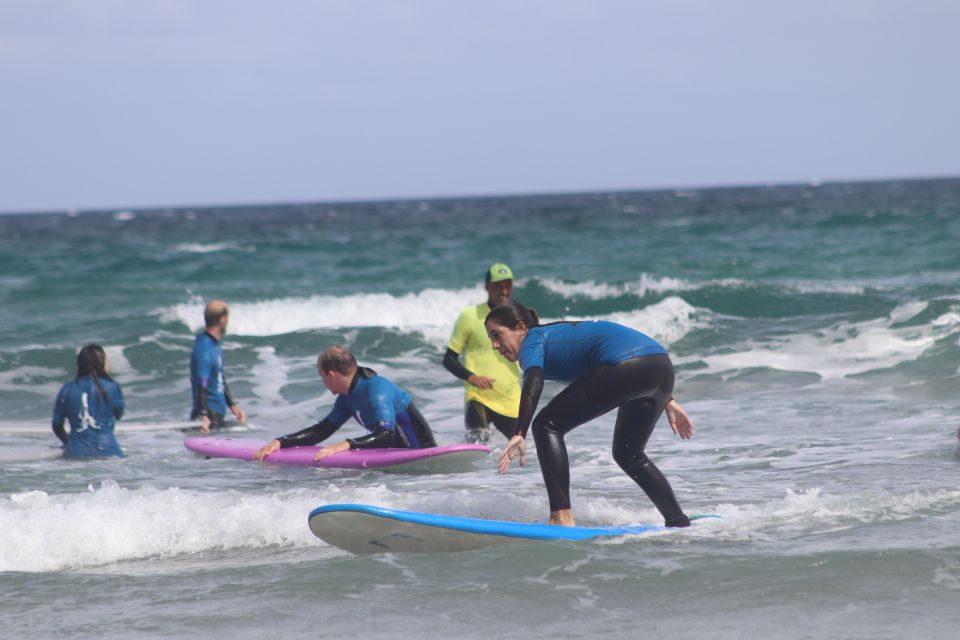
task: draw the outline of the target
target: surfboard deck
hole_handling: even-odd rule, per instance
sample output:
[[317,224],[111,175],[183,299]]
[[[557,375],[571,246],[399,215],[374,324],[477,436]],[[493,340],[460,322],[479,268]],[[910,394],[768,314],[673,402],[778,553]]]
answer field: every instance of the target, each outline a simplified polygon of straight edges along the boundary
[[[314,461],[314,455],[322,446],[305,446],[278,450],[266,458],[264,462],[286,465],[350,469],[390,469],[421,472],[465,471],[471,468],[473,463],[486,457],[492,449],[483,445],[460,444],[423,449],[379,449],[351,450],[336,454],[319,461]],[[268,442],[255,439],[208,436],[204,437],[189,437],[184,440],[184,446],[195,453],[214,458],[229,458],[251,461],[255,452]]]
[[[195,421],[125,422],[120,420],[115,427],[115,434],[122,435],[123,433],[140,432],[179,431],[190,433],[194,432],[201,433],[199,423]],[[37,435],[52,435],[52,428],[50,423],[46,423],[31,421],[0,421],[0,434]],[[225,427],[215,431],[215,433],[232,432],[245,432],[255,430],[249,423],[244,425],[236,424],[229,424]],[[69,432],[69,425],[64,426]]]
[[[621,527],[564,527],[552,525],[480,519],[402,511],[361,504],[335,504],[318,507],[308,515],[308,524],[313,534],[325,542],[355,554],[458,552],[474,550],[508,542],[527,541],[577,541],[608,537],[615,537],[671,530],[661,525],[636,525]],[[691,516],[691,520],[720,517],[713,515]]]

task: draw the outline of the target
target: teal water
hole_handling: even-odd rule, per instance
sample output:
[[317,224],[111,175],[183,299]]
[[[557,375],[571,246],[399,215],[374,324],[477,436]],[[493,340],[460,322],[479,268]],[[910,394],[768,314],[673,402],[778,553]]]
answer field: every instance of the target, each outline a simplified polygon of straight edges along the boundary
[[[366,363],[411,391],[444,444],[462,438],[462,387],[438,364],[458,311],[483,300],[481,276],[489,262],[506,261],[518,277],[515,297],[549,318],[608,318],[640,329],[668,345],[678,371],[677,392],[698,428],[694,441],[680,442],[661,424],[649,448],[689,512],[720,512],[724,520],[676,533],[589,544],[510,545],[459,555],[354,557],[324,545],[306,530],[306,513],[327,502],[362,502],[403,509],[524,521],[543,520],[547,505],[535,461],[498,477],[492,460],[465,474],[435,476],[321,471],[198,459],[183,449],[179,433],[118,433],[127,459],[84,463],[45,461],[0,466],[0,623],[16,637],[178,637],[227,632],[232,636],[419,637],[426,633],[466,637],[662,633],[676,637],[885,638],[956,633],[960,590],[958,405],[960,396],[960,180],[938,180],[445,200],[41,214],[0,216],[0,421],[47,423],[56,391],[72,375],[75,350],[89,340],[103,343],[127,398],[128,420],[180,420],[189,412],[188,359],[205,299],[224,298],[232,304],[225,359],[230,386],[264,439],[314,423],[332,403],[315,374],[315,355],[332,342],[344,342]],[[656,511],[610,459],[611,415],[570,435],[574,509],[581,525],[656,522]],[[51,436],[0,435],[9,449],[53,442]]]

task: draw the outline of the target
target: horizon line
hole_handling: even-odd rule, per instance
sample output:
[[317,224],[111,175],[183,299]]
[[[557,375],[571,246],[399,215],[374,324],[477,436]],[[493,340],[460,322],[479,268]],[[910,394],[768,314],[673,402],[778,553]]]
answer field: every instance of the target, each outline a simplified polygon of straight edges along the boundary
[[268,206],[329,205],[398,202],[417,202],[428,201],[565,196],[610,193],[624,193],[678,191],[701,191],[744,188],[762,188],[796,186],[822,187],[826,185],[892,182],[915,182],[960,179],[960,174],[929,174],[909,176],[861,178],[821,179],[745,182],[661,185],[654,187],[601,188],[595,189],[586,188],[555,191],[532,190],[527,191],[453,194],[414,195],[374,197],[362,196],[333,199],[314,199],[207,203],[111,206],[69,207],[26,210],[0,210],[0,215],[39,215],[120,212],[147,212],[165,210],[261,207]]

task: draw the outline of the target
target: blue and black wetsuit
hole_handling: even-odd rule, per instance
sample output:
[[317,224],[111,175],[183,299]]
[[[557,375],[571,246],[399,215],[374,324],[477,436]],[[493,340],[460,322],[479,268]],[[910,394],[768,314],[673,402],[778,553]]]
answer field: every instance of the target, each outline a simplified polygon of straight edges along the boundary
[[[671,396],[674,384],[674,371],[666,350],[649,336],[619,324],[603,321],[559,322],[530,328],[517,356],[524,374],[516,435],[524,436],[532,422],[534,440],[552,511],[570,509],[569,466],[564,438],[567,432],[615,408],[619,408],[613,437],[613,456],[617,463],[647,494],[670,526],[684,526],[689,523],[677,501],[669,483],[644,452],[648,439]],[[545,379],[571,382],[533,418]]]
[[223,357],[222,346],[218,340],[205,331],[196,337],[191,357],[190,368],[193,405],[190,419],[196,419],[202,416],[209,416],[213,428],[224,427],[224,416],[229,408],[234,406],[233,399],[223,374]]
[[378,376],[371,368],[359,367],[352,381],[348,394],[338,396],[330,413],[319,423],[293,434],[279,438],[281,448],[316,444],[325,440],[335,432],[352,416],[369,431],[369,435],[347,440],[351,449],[390,448],[408,448],[417,449],[437,446],[428,423],[415,406],[409,394],[385,378]]
[[[124,455],[114,435],[115,422],[123,416],[125,406],[121,387],[112,379],[101,377],[96,382],[90,377],[85,376],[64,384],[57,397],[53,413],[52,424],[54,432],[64,444],[64,456],[70,458],[86,458]],[[64,429],[64,421],[69,420],[70,430],[69,436]]]

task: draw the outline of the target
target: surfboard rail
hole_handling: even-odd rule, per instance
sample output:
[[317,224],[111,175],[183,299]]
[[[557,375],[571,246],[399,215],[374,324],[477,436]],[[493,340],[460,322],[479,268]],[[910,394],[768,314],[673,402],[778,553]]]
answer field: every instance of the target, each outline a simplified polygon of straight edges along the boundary
[[[281,449],[268,456],[264,462],[286,465],[349,469],[396,469],[424,471],[434,471],[444,467],[468,469],[472,463],[484,459],[492,450],[485,445],[473,444],[458,444],[422,449],[379,449],[351,450],[332,455],[319,461],[314,460],[315,453],[323,447],[317,446],[306,446]],[[268,442],[255,439],[212,436],[187,437],[183,443],[187,449],[204,456],[216,458],[228,458],[251,461],[255,452]]]
[[[663,525],[644,524],[606,527],[567,527],[538,523],[528,523],[472,518],[396,510],[377,506],[348,503],[325,505],[312,510],[308,516],[308,525],[315,536],[332,545],[357,554],[392,552],[424,553],[431,552],[458,552],[478,549],[505,542],[528,541],[582,541],[605,537],[615,537],[668,531]],[[713,515],[692,516],[690,520],[717,517]]]

